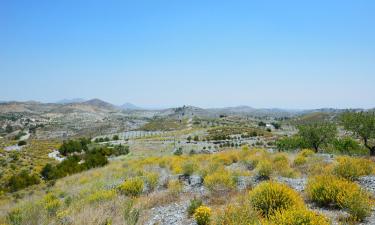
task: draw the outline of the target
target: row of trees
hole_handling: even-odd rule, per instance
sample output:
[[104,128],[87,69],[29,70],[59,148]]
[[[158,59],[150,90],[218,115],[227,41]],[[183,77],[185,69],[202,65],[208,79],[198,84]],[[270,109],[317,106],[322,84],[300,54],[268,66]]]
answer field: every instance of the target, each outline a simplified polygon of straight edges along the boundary
[[[354,140],[349,137],[345,137],[341,139],[337,139],[337,129],[336,124],[328,122],[317,122],[315,123],[311,123],[298,126],[298,133],[296,136],[283,138],[277,141],[277,145],[280,150],[284,150],[300,148],[311,148],[318,152],[321,147],[328,144],[332,144],[337,148],[342,148],[343,150],[358,147],[358,144]],[[370,156],[375,156],[375,117],[374,113],[366,112],[346,112],[341,115],[340,121],[345,130],[349,131],[354,137],[358,138],[362,141],[363,145],[369,152]]]

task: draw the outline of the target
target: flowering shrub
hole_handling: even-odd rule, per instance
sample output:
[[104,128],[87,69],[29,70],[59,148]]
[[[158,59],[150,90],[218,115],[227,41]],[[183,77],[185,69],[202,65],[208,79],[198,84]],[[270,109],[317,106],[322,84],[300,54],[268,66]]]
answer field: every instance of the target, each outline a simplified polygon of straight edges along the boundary
[[298,153],[300,155],[305,157],[309,157],[315,155],[315,152],[313,150],[309,149],[304,149]]
[[58,209],[61,205],[61,202],[55,195],[51,194],[47,194],[44,198],[44,207],[47,211],[49,215],[55,215]]
[[139,196],[142,192],[144,187],[144,183],[142,179],[138,177],[134,177],[136,178],[131,178],[125,181],[119,188],[120,191],[124,194],[128,196]]
[[284,210],[292,208],[304,208],[304,203],[302,199],[297,192],[290,188],[284,184],[277,183],[273,182],[263,182],[253,189],[250,193],[250,202],[253,207],[262,215],[267,217],[267,216],[271,215],[275,212],[280,210]]
[[199,166],[191,161],[187,161],[183,163],[182,168],[182,173],[185,175],[192,175],[194,172],[195,168],[196,168]]
[[298,175],[290,166],[290,165],[287,153],[276,153],[272,160],[272,169],[279,175],[283,177],[288,177],[292,178],[297,176]]
[[324,176],[318,176],[310,179],[307,185],[307,195],[311,200],[320,205],[325,206],[333,206],[341,208],[347,210],[355,220],[361,220],[370,214],[371,208],[370,200],[368,194],[361,189],[358,184],[330,175]]
[[221,171],[217,171],[212,174],[207,175],[204,180],[204,183],[209,190],[212,191],[227,191],[233,188],[234,188],[235,184],[234,180],[229,172],[225,170],[219,170]]
[[154,189],[158,186],[159,180],[159,175],[156,173],[147,173],[146,176],[146,180],[149,190],[151,191],[156,190]]
[[209,207],[205,206],[201,206],[197,208],[194,214],[194,217],[198,225],[208,225],[210,222],[211,213],[211,209]]
[[333,169],[334,174],[338,176],[352,181],[358,179],[360,176],[372,174],[374,167],[373,163],[369,160],[365,159],[355,158],[344,156],[337,159],[338,163]]
[[226,207],[218,216],[216,223],[216,224],[229,225],[245,225],[256,224],[260,224],[257,213],[253,210],[249,204],[244,204],[240,203],[242,204],[231,204]]
[[195,213],[196,209],[202,205],[202,200],[194,198],[194,199],[191,200],[188,208],[187,211],[189,215],[190,216],[191,216]]
[[295,166],[299,166],[303,165],[307,162],[307,158],[305,156],[301,155],[297,155],[293,162]]
[[115,190],[101,190],[97,191],[88,196],[88,200],[90,203],[106,201],[113,199],[116,195],[116,194]]
[[329,225],[330,223],[328,219],[322,215],[316,213],[310,210],[304,209],[288,209],[290,210],[278,211],[274,213],[274,214],[269,217],[270,224],[275,225]]
[[269,178],[271,176],[272,172],[272,165],[270,161],[268,160],[263,160],[259,162],[256,168],[258,176],[261,177],[265,178]]
[[23,220],[22,215],[22,213],[20,209],[16,208],[14,209],[8,213],[7,217],[7,221],[8,220],[10,224],[19,225],[21,224]]

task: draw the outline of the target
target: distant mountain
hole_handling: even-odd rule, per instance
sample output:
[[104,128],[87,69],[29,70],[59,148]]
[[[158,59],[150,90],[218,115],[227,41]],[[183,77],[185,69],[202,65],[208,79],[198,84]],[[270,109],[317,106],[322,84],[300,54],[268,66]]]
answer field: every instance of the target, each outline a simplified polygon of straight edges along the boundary
[[55,102],[58,104],[66,104],[77,103],[81,103],[86,101],[85,99],[79,98],[74,98],[72,99],[63,99],[59,101]]
[[116,109],[117,108],[116,106],[112,104],[96,98],[94,99],[90,99],[92,100],[85,101],[81,103],[77,103],[80,104],[94,106],[100,108],[112,109]]
[[119,107],[122,109],[127,110],[141,110],[142,108],[135,105],[131,103],[125,103]]
[[296,115],[300,111],[296,110],[290,110],[275,108],[255,108],[248,106],[238,106],[234,107],[216,108],[207,109],[208,111],[213,112],[217,114],[232,115],[240,115],[257,116],[261,117],[264,116],[281,117],[292,116]]

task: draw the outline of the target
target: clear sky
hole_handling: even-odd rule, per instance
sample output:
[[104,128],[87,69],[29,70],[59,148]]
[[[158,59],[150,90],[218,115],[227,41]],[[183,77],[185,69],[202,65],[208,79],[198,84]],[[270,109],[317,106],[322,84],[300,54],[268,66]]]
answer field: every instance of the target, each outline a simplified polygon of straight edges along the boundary
[[126,1],[65,0],[61,1],[41,0],[0,0],[0,100],[33,100],[52,102],[66,98],[98,98],[117,104],[129,102],[142,106],[174,106],[186,104],[204,107],[246,105],[258,107],[305,108],[330,107],[375,107],[375,0],[327,0],[295,1],[281,0],[211,1],[199,0],[177,1],[172,0]]

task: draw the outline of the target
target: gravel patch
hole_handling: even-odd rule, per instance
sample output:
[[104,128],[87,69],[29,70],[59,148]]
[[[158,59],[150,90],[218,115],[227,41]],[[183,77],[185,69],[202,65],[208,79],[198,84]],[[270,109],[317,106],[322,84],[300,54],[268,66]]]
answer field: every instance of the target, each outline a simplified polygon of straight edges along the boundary
[[278,177],[277,180],[278,182],[287,184],[290,187],[294,189],[299,192],[303,192],[307,183],[307,178],[294,178]]
[[358,183],[366,190],[370,192],[374,195],[375,195],[375,177],[374,175],[370,175],[368,176],[364,176],[359,178]]
[[184,202],[178,203],[173,203],[169,205],[165,206],[152,208],[150,211],[150,217],[151,219],[147,222],[144,224],[149,225],[156,225],[154,224],[161,225],[196,225],[196,223],[193,218],[188,218],[187,211],[186,213],[189,203],[188,201]]

